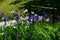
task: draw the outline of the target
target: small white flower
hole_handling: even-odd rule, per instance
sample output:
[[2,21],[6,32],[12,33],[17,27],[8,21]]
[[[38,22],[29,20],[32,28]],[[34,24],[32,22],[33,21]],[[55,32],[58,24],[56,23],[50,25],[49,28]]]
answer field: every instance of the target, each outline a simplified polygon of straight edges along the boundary
[[11,21],[6,21],[6,27],[9,26],[14,26],[15,23],[16,25],[16,20],[9,20]]
[[11,20],[12,24],[15,24],[16,22],[16,20]]
[[28,12],[28,10],[27,8],[24,12],[24,13],[27,12]]
[[10,26],[10,24],[6,24],[8,25],[5,25],[5,27]]
[[2,20],[4,20],[4,17],[2,17]]
[[22,23],[23,24],[24,24],[23,20]]
[[48,19],[45,20],[48,21],[49,21],[49,17]]
[[13,25],[17,24],[16,20],[11,20],[11,26],[15,26]]
[[24,18],[22,17],[21,15],[20,19]]
[[14,29],[18,27],[14,26],[13,29],[14,27]]
[[4,31],[3,33],[0,33],[0,35],[4,35]]
[[11,26],[14,26],[14,24],[11,24]]
[[30,21],[27,21],[27,25],[29,22]]
[[6,26],[10,26],[11,25],[11,21],[6,21]]
[[23,17],[21,15],[20,19],[22,20]]
[[28,19],[30,17],[28,16],[27,15],[25,19]]
[[25,28],[29,28],[29,26],[25,26]]
[[22,18],[22,20],[25,20],[25,18]]
[[33,14],[34,14],[34,12],[30,12]]
[[42,20],[43,16],[39,16],[39,20]]
[[33,15],[36,16],[37,16],[37,14]]
[[40,26],[40,23],[39,24]]
[[5,22],[0,22],[0,27],[5,25]]
[[33,19],[30,20],[33,21]]
[[14,9],[13,11],[12,9],[11,13],[15,13]]

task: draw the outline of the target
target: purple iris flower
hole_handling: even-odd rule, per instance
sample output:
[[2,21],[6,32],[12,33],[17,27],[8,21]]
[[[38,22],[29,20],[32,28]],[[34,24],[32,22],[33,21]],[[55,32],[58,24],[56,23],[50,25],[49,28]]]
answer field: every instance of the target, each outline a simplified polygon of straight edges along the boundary
[[22,38],[22,36],[21,35],[17,35],[16,38]]
[[35,19],[38,20],[39,18],[39,16],[35,16]]
[[32,23],[30,20],[29,22],[30,26]]
[[4,20],[8,20],[9,18],[9,16],[4,16]]
[[0,14],[3,15],[4,15],[4,12],[1,12]]
[[60,17],[57,19],[60,20]]
[[17,15],[15,19],[18,20],[19,17]]
[[17,13],[15,16],[19,16]]
[[48,17],[48,13],[44,12],[43,13],[45,17]]
[[16,21],[17,19],[18,21],[19,16],[17,13],[15,16]]
[[33,21],[35,17],[33,16],[31,16],[31,18]]
[[44,16],[42,16],[42,20],[44,20]]
[[55,20],[52,21],[57,22],[59,21],[55,19]]
[[49,17],[48,16],[47,12],[46,14],[44,14],[45,17]]
[[28,12],[27,14],[24,15],[29,16]]
[[9,32],[5,32],[5,35],[9,35]]
[[31,18],[26,19],[29,21],[31,21]]

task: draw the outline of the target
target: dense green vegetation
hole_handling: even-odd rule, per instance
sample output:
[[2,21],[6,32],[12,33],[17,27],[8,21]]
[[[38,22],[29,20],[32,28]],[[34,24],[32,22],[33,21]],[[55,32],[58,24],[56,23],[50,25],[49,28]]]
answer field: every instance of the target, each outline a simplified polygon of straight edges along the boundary
[[[8,27],[4,27],[4,30],[2,30],[2,28],[0,27],[0,40],[60,40],[60,22],[57,22],[53,24],[53,22],[50,22],[51,20],[49,22],[41,21],[39,22],[40,24],[37,24],[33,22],[33,24],[31,25],[30,24],[27,24],[26,20],[24,21],[24,24],[23,24],[22,25],[20,24],[19,26],[18,23],[14,24],[14,26],[8,26]],[[59,1],[54,1],[54,0],[46,0],[46,1],[45,0],[0,0],[0,12],[4,12],[4,16],[10,16],[10,19],[9,20],[13,20],[15,18],[14,15],[11,13],[12,10],[17,11],[18,10],[18,12],[17,13],[19,14],[19,16],[23,16],[25,18],[25,15],[26,13],[20,12],[20,10],[23,10],[24,11],[25,9],[28,9],[29,12],[28,13],[29,13],[29,16],[32,15],[31,12],[35,12],[36,14],[40,15],[40,16],[43,15],[43,12],[47,12],[49,14],[49,16],[54,14],[54,15],[57,15],[55,17],[57,17],[59,15],[60,16],[60,14],[59,14],[60,12],[59,11],[60,11],[60,8],[59,7],[60,7],[59,3],[60,4]],[[53,12],[53,10],[50,10],[50,9],[44,9],[44,8],[40,8],[40,7],[33,7],[31,5],[36,5],[37,6],[55,7],[58,8],[57,10],[54,10],[55,12]],[[1,16],[1,14],[0,14],[0,22],[4,20],[1,20],[3,16]],[[22,19],[20,19],[18,21],[21,22],[20,20]],[[16,37],[17,34],[19,37]],[[17,27],[17,28],[13,28],[13,27]],[[54,13],[55,13],[55,14]],[[4,33],[4,34],[3,34]]]

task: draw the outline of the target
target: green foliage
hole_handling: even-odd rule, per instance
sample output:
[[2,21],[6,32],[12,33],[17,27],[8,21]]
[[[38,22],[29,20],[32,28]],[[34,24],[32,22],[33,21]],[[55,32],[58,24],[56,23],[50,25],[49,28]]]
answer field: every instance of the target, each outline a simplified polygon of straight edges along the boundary
[[16,0],[12,2],[8,5],[14,4],[13,5],[17,4],[21,2],[21,0]]
[[0,0],[0,3],[4,1],[6,0]]
[[[60,10],[59,6],[60,8],[59,3],[60,5],[59,1],[55,0],[31,0],[33,1],[29,1],[29,2],[24,5],[26,5],[25,8],[27,7],[31,13],[31,11],[33,11],[38,14],[42,14],[43,11],[45,11],[49,13],[49,14],[53,14],[54,11],[54,14],[57,14],[54,16],[59,15],[60,15],[59,10]],[[46,9],[38,7],[31,7],[31,5],[41,6],[48,7],[54,7],[52,8],[56,7],[57,9],[58,10],[51,11],[53,10],[47,9]]]
[[[3,39],[6,40],[15,40],[13,39],[17,40],[16,36],[17,34],[21,34],[22,35],[22,39],[20,38],[17,39],[20,40],[20,39],[23,40],[28,40],[26,39],[31,40],[57,40],[59,37],[57,33],[58,31],[58,27],[56,27],[52,25],[46,24],[48,23],[41,22],[41,24],[39,25],[35,24],[34,26],[32,25],[29,26],[29,28],[25,28],[26,24],[24,25],[20,25],[19,28],[17,24],[16,27],[18,27],[14,29],[13,26],[7,27],[4,29],[4,32],[9,32],[9,35],[7,37],[4,33],[4,35],[0,35],[1,40]],[[29,38],[30,34],[32,36],[33,37]],[[1,30],[0,29],[0,31],[1,31]],[[58,38],[57,39],[57,37],[58,37]]]
[[[26,24],[25,22],[25,25],[20,25],[19,28],[17,24],[16,27],[18,28],[14,29],[13,26],[10,26],[6,28],[4,28],[3,32],[0,27],[0,33],[8,31],[11,33],[7,36],[3,35],[0,35],[0,40],[59,40],[60,36],[59,31],[60,33],[60,23],[57,23],[53,25],[52,23],[47,23],[41,22],[41,25],[36,25],[36,23],[33,27],[33,25],[29,25],[29,28],[25,28]],[[4,2],[2,1],[4,0],[0,0],[0,3],[3,3],[1,4],[0,5],[1,6],[0,11],[4,11],[6,14],[7,16],[7,14],[11,16],[12,16],[11,19],[14,19],[12,18],[14,16],[10,15],[11,8],[12,10],[16,10],[17,7],[21,5],[25,5],[24,8],[25,9],[26,7],[29,11],[29,12],[33,11],[38,14],[40,15],[42,15],[43,10],[44,11],[49,12],[47,13],[52,13],[51,10],[49,10],[38,8],[31,7],[31,5],[35,5],[39,6],[37,5],[42,6],[54,6],[59,8],[60,6],[58,1],[48,0],[44,1],[46,0],[34,0],[29,1],[27,0],[25,1],[19,0],[18,1],[16,0],[11,1],[13,0],[9,1],[11,2],[7,1],[10,3]],[[21,34],[22,35],[22,39],[17,39],[16,36],[17,34]],[[29,38],[29,35],[32,35],[32,38]],[[59,11],[57,12],[58,14],[60,9],[56,11]],[[22,14],[21,12],[20,14]],[[27,1],[27,2],[26,3],[26,1]],[[10,5],[9,6],[9,4],[10,4]],[[12,4],[13,4],[13,5],[12,6]],[[1,17],[1,16],[0,15],[0,17]],[[40,13],[41,13],[41,14],[40,14]]]

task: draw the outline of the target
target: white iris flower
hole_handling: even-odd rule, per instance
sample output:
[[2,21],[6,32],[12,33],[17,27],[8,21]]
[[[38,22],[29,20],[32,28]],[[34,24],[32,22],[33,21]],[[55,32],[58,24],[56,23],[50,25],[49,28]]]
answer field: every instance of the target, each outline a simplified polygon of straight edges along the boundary
[[34,14],[34,12],[30,12],[33,14]]
[[24,13],[27,12],[28,12],[28,10],[27,8],[24,12]]

